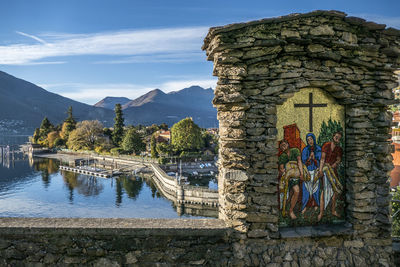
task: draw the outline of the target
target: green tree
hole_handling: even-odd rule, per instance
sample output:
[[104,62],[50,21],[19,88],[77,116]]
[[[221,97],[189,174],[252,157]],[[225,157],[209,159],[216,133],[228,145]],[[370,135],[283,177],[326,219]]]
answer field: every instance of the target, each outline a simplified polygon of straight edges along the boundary
[[40,137],[40,129],[38,128],[36,128],[33,135],[33,139],[32,139],[34,144],[37,144]]
[[121,146],[124,151],[130,154],[130,153],[139,154],[140,152],[145,150],[145,144],[142,139],[142,138],[134,128],[130,128],[126,133],[122,141]]
[[76,129],[71,132],[68,139],[67,144],[68,148],[75,150],[85,149],[89,150],[93,150],[96,146],[104,144],[106,140],[103,135],[103,125],[98,121],[83,121],[77,123]]
[[64,140],[61,138],[56,138],[54,142],[54,146],[57,147],[63,147],[65,144],[65,140]]
[[72,111],[72,107],[70,106],[67,111],[68,117],[65,119],[63,124],[62,127],[60,136],[65,140],[68,140],[69,135],[75,128],[76,130],[76,121],[73,117]]
[[156,146],[156,150],[159,155],[165,157],[167,157],[173,154],[174,150],[173,151],[173,146],[169,144],[165,143],[158,143]]
[[175,149],[179,151],[196,151],[200,149],[204,146],[204,142],[201,135],[201,131],[199,127],[195,124],[191,118],[185,118],[172,126],[171,131],[171,142]]
[[157,131],[159,130],[159,129],[158,125],[154,124],[150,125],[152,126],[147,126],[146,129],[146,134],[148,135],[152,134]]
[[112,130],[109,128],[105,127],[104,129],[103,127],[103,134],[111,139],[112,139]]
[[214,138],[213,139],[213,135],[210,134],[207,130],[203,130],[202,133],[202,137],[204,145],[204,146],[208,148],[212,146],[210,145],[213,144]]
[[157,144],[156,139],[154,133],[151,137],[150,145],[151,149],[151,156],[152,158],[156,158],[158,157],[158,153],[156,147]]
[[54,127],[50,122],[47,117],[43,117],[45,118],[42,120],[40,128],[39,133],[41,139],[46,139],[49,132],[50,133],[54,128]]
[[50,122],[47,117],[44,117],[44,118],[41,123],[40,128],[35,130],[33,140],[35,143],[40,144],[44,146],[48,146],[48,139],[47,141],[48,134],[54,130],[54,127]]
[[165,123],[163,123],[159,125],[159,129],[161,129],[167,131],[168,129],[168,125]]
[[115,107],[115,115],[114,122],[115,120],[114,127],[114,128],[112,136],[113,143],[117,146],[120,146],[121,144],[124,133],[124,121],[123,114],[121,106],[121,104],[116,104]]

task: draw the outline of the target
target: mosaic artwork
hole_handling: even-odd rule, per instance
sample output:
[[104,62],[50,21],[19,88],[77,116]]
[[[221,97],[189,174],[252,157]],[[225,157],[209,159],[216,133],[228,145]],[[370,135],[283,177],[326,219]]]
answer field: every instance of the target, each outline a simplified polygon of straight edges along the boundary
[[278,167],[279,173],[278,180],[279,184],[280,226],[289,226],[312,225],[323,223],[339,223],[344,221],[344,189],[345,185],[344,168],[344,146],[345,142],[344,123],[344,107],[336,103],[334,99],[322,90],[315,88],[306,88],[296,93],[283,104],[277,107],[278,151]]

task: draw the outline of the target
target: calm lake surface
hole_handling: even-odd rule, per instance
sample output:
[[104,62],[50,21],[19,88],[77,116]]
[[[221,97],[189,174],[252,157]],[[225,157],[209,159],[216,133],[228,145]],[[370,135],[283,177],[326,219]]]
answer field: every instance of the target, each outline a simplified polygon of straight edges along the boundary
[[[13,162],[5,161],[0,161],[0,217],[69,217],[92,218],[177,218],[181,217],[200,218],[200,217],[185,215],[179,216],[172,202],[162,196],[150,179],[131,176],[122,176],[118,178],[97,178],[65,171],[59,172],[59,161],[51,159],[35,158],[30,160],[26,157]],[[15,142],[9,144],[18,144]]]
[[172,203],[161,195],[151,181],[147,181],[139,177],[100,178],[91,177],[70,172],[62,172],[58,171],[59,164],[57,160],[35,158],[31,167],[28,160],[17,161],[9,168],[2,166],[0,168],[0,217],[50,217],[113,218],[179,218],[175,208]]

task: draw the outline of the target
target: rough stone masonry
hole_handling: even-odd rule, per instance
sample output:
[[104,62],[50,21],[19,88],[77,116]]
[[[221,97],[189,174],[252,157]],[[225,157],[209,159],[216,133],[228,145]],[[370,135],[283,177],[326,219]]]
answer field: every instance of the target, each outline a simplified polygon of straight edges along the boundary
[[[393,265],[390,211],[389,174],[393,167],[392,163],[390,139],[391,114],[387,112],[388,106],[394,103],[393,89],[398,85],[394,71],[400,67],[400,31],[336,11],[315,11],[307,14],[300,14],[211,28],[204,42],[203,50],[207,50],[207,59],[214,62],[213,74],[219,77],[213,102],[217,109],[220,126],[220,170],[219,179],[220,217],[239,233],[239,241],[233,245],[234,255],[246,265],[271,264],[288,266],[359,265]],[[346,182],[346,221],[342,230],[332,234],[331,238],[324,238],[312,226],[309,230],[279,229],[277,146],[277,107],[303,88],[320,88],[332,96],[341,105],[345,106],[346,142],[345,150]],[[327,226],[325,230],[336,228]]]

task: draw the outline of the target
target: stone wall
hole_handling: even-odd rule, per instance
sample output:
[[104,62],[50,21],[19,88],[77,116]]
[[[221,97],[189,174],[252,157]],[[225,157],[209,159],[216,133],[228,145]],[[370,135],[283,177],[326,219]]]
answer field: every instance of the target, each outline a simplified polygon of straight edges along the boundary
[[320,227],[281,231],[281,239],[253,238],[246,243],[238,241],[238,234],[226,227],[223,221],[217,220],[119,219],[66,219],[0,218],[0,266],[194,266],[362,266],[369,263],[374,265],[390,266],[391,250],[386,246],[377,246],[373,241],[365,242],[352,236],[350,228],[337,226],[332,228]]
[[[208,59],[214,62],[213,74],[219,77],[213,102],[217,109],[220,126],[220,171],[219,179],[220,201],[220,218],[227,222],[229,226],[241,233],[233,248],[244,245],[249,253],[254,244],[277,244],[289,252],[303,249],[294,241],[281,239],[281,230],[278,226],[278,193],[277,182],[278,172],[276,114],[277,107],[303,88],[319,88],[331,95],[338,104],[345,106],[346,138],[346,221],[351,233],[345,238],[337,238],[338,242],[335,246],[323,245],[316,239],[307,239],[304,248],[316,257],[318,263],[326,260],[317,253],[331,256],[333,252],[337,261],[346,258],[346,263],[352,265],[362,261],[368,264],[391,263],[391,229],[389,183],[389,173],[393,167],[392,163],[390,137],[391,115],[387,110],[389,105],[395,103],[392,90],[398,84],[393,72],[400,67],[400,31],[358,18],[348,17],[344,13],[335,11],[317,11],[306,14],[295,14],[282,17],[212,28],[205,39],[203,48],[207,53]],[[254,254],[259,258],[262,249],[255,249]],[[279,262],[271,257],[271,262]],[[284,253],[279,249],[281,258]],[[349,256],[338,256],[344,253]]]
[[232,256],[228,239],[229,235],[224,223],[218,220],[168,220],[159,219],[155,220],[147,219],[33,219],[23,218],[19,219],[4,218],[0,220],[0,266],[7,266],[161,266],[227,266],[229,260]]

